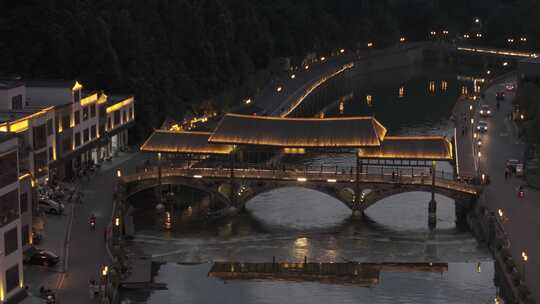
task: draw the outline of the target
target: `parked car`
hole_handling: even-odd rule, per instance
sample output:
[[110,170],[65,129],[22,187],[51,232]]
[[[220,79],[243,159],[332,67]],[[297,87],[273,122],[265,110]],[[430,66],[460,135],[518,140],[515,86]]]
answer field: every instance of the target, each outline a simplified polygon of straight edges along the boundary
[[506,84],[505,89],[506,87],[506,90],[510,92],[515,90],[515,85],[510,83],[511,84]]
[[501,92],[497,92],[496,95],[496,100],[501,101],[499,100],[503,100],[505,99],[505,95],[504,92],[500,91]]
[[64,210],[64,205],[53,200],[45,197],[41,197],[39,200],[38,204],[38,208],[43,211],[48,213],[57,214],[62,214]]
[[59,261],[60,260],[58,255],[57,255],[51,251],[35,248],[37,249],[33,249],[31,253],[29,253],[25,261],[26,264],[39,265],[48,266],[52,266],[56,265]]
[[512,171],[512,172],[516,174],[516,176],[523,176],[524,171],[523,164],[522,162],[516,159],[508,159],[506,163],[506,166],[510,168]]
[[479,112],[481,116],[486,117],[492,116],[491,115],[491,111],[489,107],[490,106],[483,104],[485,105],[481,105],[480,110]]
[[488,128],[488,125],[486,121],[479,121],[477,125],[477,130],[480,132],[487,132]]

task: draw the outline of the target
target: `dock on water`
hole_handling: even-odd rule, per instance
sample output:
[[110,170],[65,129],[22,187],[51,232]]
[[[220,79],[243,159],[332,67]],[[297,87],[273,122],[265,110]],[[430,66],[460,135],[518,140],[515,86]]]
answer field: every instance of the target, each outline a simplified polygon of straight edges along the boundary
[[315,281],[320,283],[333,284],[349,284],[367,287],[373,286],[378,284],[380,280],[380,272],[427,272],[442,273],[448,270],[448,263],[357,263],[353,262],[343,263],[252,263],[226,262],[216,262],[210,270],[208,276],[226,280],[271,280],[300,282],[307,281]]

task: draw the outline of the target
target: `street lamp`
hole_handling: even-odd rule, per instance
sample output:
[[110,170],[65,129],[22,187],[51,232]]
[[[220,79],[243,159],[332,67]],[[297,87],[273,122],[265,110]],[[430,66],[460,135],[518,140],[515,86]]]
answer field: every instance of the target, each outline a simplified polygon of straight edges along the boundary
[[508,62],[503,62],[502,66],[503,65],[504,66],[508,66]]
[[524,250],[521,255],[522,256],[523,264],[523,281],[525,281],[525,267],[526,263],[528,260],[528,256]]
[[473,108],[472,104],[471,106],[470,104],[469,109],[472,113]]
[[478,155],[477,153],[478,158],[481,158],[482,154],[481,151],[478,151]]
[[498,209],[498,213],[501,219],[503,218],[504,214],[502,209]]
[[281,92],[283,88],[281,87],[283,86],[278,86],[276,89],[277,92]]
[[474,118],[471,118],[471,124],[474,124]]
[[406,38],[404,37],[400,37],[400,41],[401,43],[405,42]]
[[368,42],[367,45],[368,48],[370,48],[374,46],[373,42]]
[[116,173],[117,177],[121,177],[122,175],[121,171],[119,168]]
[[291,77],[291,79],[295,79],[296,75],[294,74],[292,74]]
[[251,103],[252,102],[251,98],[249,98],[244,101],[244,102],[246,105]]
[[340,53],[342,54],[346,51],[344,49],[340,49]]
[[525,116],[524,118],[524,114],[521,114],[520,116],[521,120],[524,120]]
[[307,65],[303,68],[306,70],[310,69],[309,68],[309,65]]
[[120,226],[120,219],[121,218],[117,217],[115,219],[115,226],[118,227]]
[[476,19],[475,17],[474,23],[479,24],[480,23],[480,19],[477,17]]

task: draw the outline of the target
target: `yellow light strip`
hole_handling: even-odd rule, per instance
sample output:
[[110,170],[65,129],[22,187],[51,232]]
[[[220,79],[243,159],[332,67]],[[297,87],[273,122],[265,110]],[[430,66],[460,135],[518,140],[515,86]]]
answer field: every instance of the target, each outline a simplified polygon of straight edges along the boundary
[[18,180],[19,178],[19,182],[20,181],[26,178],[31,176],[30,173],[25,173],[27,174],[24,174],[20,176],[19,176]]
[[81,98],[80,104],[81,102],[81,106],[85,106],[93,103],[97,101],[98,99],[97,93],[95,93],[93,94],[88,96],[82,99]]
[[110,113],[120,109],[123,107],[128,105],[132,103],[133,101],[133,97],[130,97],[126,99],[115,104],[106,108],[106,113]]
[[77,80],[72,88],[72,92],[73,91],[81,90],[83,88],[82,84],[80,84]]
[[24,131],[28,129],[29,123],[28,119],[20,121],[10,124],[9,127],[10,132],[20,132]]
[[523,52],[510,51],[494,50],[490,49],[474,48],[458,47],[457,49],[461,51],[476,52],[481,53],[485,53],[499,55],[511,56],[515,57],[536,58],[539,56],[535,53]]
[[102,104],[107,102],[107,95],[103,93],[103,95],[102,93],[97,102],[97,103],[101,105]]
[[7,124],[4,124],[0,126],[0,132],[8,132],[8,128]]
[[330,79],[340,74],[346,70],[351,68],[354,67],[354,63],[350,63],[345,65],[341,68],[333,73],[322,78],[315,83],[299,98],[292,104],[286,112],[280,114],[281,117],[285,117],[287,116],[295,110],[303,101],[308,96],[315,90],[324,83]]

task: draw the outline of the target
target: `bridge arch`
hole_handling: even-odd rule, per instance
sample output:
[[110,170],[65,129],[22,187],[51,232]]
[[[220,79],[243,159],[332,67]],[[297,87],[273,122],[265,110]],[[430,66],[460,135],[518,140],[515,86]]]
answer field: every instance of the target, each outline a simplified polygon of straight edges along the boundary
[[[201,191],[212,196],[212,198],[222,203],[226,207],[231,205],[230,199],[219,190],[223,182],[211,180],[197,180],[192,178],[188,178],[180,176],[163,176],[161,183],[162,186],[174,185],[175,186],[183,186]],[[150,178],[146,179],[142,179],[123,184],[124,199],[128,199],[134,195],[143,191],[158,187],[160,184],[157,178]]]
[[325,185],[310,183],[297,183],[293,184],[289,183],[272,182],[262,183],[253,182],[245,184],[246,190],[240,195],[238,203],[243,208],[256,197],[264,193],[267,193],[277,189],[294,188],[299,188],[312,190],[324,194],[333,198],[342,203],[349,208],[353,210],[354,189],[353,191],[351,185]]

